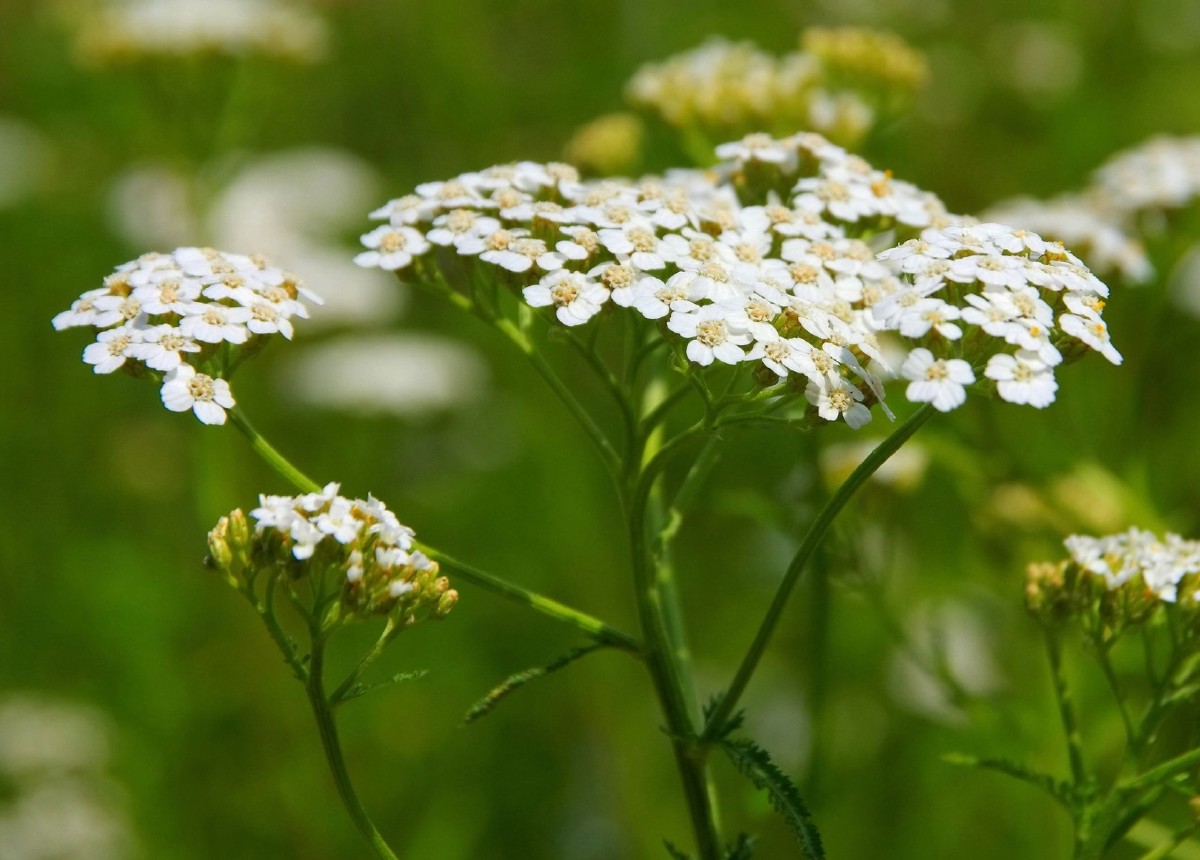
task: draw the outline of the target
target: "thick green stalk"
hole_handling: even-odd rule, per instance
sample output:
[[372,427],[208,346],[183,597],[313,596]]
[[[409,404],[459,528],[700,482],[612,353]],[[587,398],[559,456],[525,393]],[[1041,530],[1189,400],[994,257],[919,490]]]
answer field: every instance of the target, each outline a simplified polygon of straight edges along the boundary
[[720,839],[716,829],[703,756],[696,744],[695,729],[676,652],[666,618],[662,585],[653,566],[646,538],[649,497],[663,456],[673,446],[669,445],[641,470],[628,505],[628,522],[636,600],[643,642],[644,659],[663,713],[684,792],[700,859],[717,860],[721,857]]
[[752,642],[730,685],[705,726],[702,738],[710,742],[718,736],[733,714],[766,649],[785,608],[790,595],[814,552],[830,526],[845,505],[874,472],[884,464],[933,414],[933,407],[925,404],[903,422],[866,457],[829,500],[813,522],[789,565]]
[[380,860],[398,860],[396,856],[372,822],[358,798],[350,778],[341,748],[331,704],[325,693],[323,679],[325,642],[320,630],[314,630],[306,689],[329,766],[339,795],[356,827],[370,845]]

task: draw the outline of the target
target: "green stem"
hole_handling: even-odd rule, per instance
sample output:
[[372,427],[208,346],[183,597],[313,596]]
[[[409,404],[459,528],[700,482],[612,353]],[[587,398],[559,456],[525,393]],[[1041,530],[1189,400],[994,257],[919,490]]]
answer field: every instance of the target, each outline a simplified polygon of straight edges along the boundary
[[468,565],[442,552],[422,544],[417,544],[418,549],[460,578],[571,626],[597,641],[633,653],[640,653],[641,645],[635,638],[613,627],[602,621],[550,598],[516,585]]
[[1175,758],[1161,764],[1141,775],[1122,784],[1118,790],[1128,793],[1161,784],[1178,774],[1191,768],[1200,766],[1200,749],[1194,749]]
[[312,652],[310,658],[310,669],[306,689],[327,759],[339,796],[356,827],[371,846],[379,860],[398,860],[396,856],[372,822],[358,798],[350,779],[339,740],[330,700],[326,697],[323,680],[325,635],[314,627],[312,631]]
[[1082,741],[1075,714],[1072,696],[1062,662],[1060,643],[1055,633],[1047,629],[1045,633],[1045,644],[1066,745],[1073,784],[1077,790],[1086,784],[1087,780],[1086,770],[1082,755]]
[[677,447],[681,437],[677,437],[659,451],[641,470],[628,505],[628,522],[636,600],[644,645],[645,662],[665,719],[701,860],[719,860],[721,854],[720,839],[716,830],[708,783],[707,768],[695,742],[695,730],[682,676],[665,614],[662,584],[653,567],[646,538],[648,505],[651,492],[666,455]]
[[274,470],[304,493],[320,492],[322,487],[298,469],[270,444],[250,423],[242,411],[235,407],[227,411],[231,421],[248,439],[252,447]]
[[814,552],[832,523],[845,505],[874,472],[884,464],[934,413],[933,406],[924,405],[900,425],[865,458],[820,511],[808,530],[797,552],[790,563],[752,642],[728,689],[711,715],[702,734],[702,739],[708,743],[718,736],[734,712],[740,699],[753,675],[781,618],[789,597]]

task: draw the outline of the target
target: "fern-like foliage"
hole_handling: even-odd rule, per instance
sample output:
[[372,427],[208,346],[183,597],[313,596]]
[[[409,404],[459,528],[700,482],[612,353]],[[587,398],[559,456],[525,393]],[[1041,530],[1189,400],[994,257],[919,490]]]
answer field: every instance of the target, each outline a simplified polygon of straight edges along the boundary
[[490,691],[467,711],[463,720],[464,726],[488,714],[506,697],[531,681],[564,668],[579,659],[595,651],[608,646],[598,643],[574,649],[544,665],[530,668],[511,675]]
[[390,686],[424,678],[428,674],[428,670],[420,669],[395,674],[381,681],[366,684],[362,683],[356,684],[330,704],[336,705],[354,699],[373,691]]
[[824,860],[825,856],[822,841],[811,815],[798,790],[788,777],[772,762],[767,752],[748,739],[730,739],[726,736],[719,743],[738,771],[747,777],[758,789],[766,791],[775,810],[783,816],[796,837],[805,857],[809,860]]

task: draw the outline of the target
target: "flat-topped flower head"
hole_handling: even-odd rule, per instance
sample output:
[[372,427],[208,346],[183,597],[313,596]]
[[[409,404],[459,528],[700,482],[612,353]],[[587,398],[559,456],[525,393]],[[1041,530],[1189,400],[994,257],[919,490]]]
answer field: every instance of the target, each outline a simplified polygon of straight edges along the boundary
[[[788,393],[815,417],[864,424],[876,404],[891,418],[884,395],[889,370],[880,337],[894,333],[912,353],[907,372],[909,397],[946,411],[964,403],[966,389],[982,373],[1003,399],[1043,407],[1053,400],[1057,388],[1052,369],[1090,347],[1119,362],[1100,317],[1107,288],[1065,247],[1028,231],[952,218],[936,198],[849,153],[817,134],[805,131],[782,139],[758,134],[718,148],[729,160],[709,172],[677,171],[632,182],[616,179],[584,181],[551,165],[501,165],[418,186],[416,195],[399,199],[375,214],[391,221],[363,238],[378,246],[389,236],[403,238],[402,267],[421,265],[420,273],[483,307],[503,307],[500,290],[568,327],[599,326],[615,316],[630,315],[645,337],[666,337],[676,360],[704,368],[753,362],[752,385]],[[923,228],[919,235],[876,255],[876,248]],[[378,250],[358,257],[363,265],[384,265]],[[99,299],[71,313],[91,314]]]
[[51,320],[57,330],[87,326],[96,331],[96,340],[84,350],[83,360],[101,375],[119,370],[162,382],[163,405],[176,412],[192,411],[204,424],[224,424],[226,410],[234,405],[226,377],[230,368],[263,346],[267,338],[277,334],[290,339],[294,334],[292,319],[309,317],[305,301],[321,302],[294,277],[262,258],[217,251],[209,248],[181,247],[170,253],[151,253],[118,267],[101,288],[86,291],[71,307]]
[[457,600],[457,592],[449,588],[448,579],[439,575],[438,565],[415,547],[413,530],[401,523],[378,498],[354,499],[339,495],[339,484],[331,483],[318,492],[294,496],[262,495],[247,519],[240,510],[221,520],[209,536],[210,559],[233,579],[251,581],[260,573],[286,573],[291,579],[310,578],[315,589],[330,588],[336,592],[343,618],[363,618],[373,615],[391,615],[407,625],[426,618],[444,618]]

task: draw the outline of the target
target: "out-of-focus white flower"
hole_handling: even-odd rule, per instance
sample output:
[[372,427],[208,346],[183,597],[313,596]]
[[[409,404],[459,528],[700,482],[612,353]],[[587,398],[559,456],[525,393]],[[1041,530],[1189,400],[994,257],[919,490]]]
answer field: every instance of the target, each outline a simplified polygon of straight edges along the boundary
[[306,405],[369,414],[387,414],[406,417],[455,408],[480,396],[485,387],[487,375],[483,362],[474,352],[454,341],[423,335],[396,334],[342,337],[307,348],[281,368],[280,382],[288,397]]
[[961,695],[986,696],[997,691],[1003,683],[1001,672],[991,653],[993,644],[986,625],[976,610],[962,602],[946,602],[939,605],[927,603],[917,607],[903,623],[909,646],[908,652],[898,652],[892,662],[889,688],[897,700],[918,713],[947,724],[961,724],[967,719],[955,697]]
[[274,0],[108,0],[103,8],[83,18],[76,50],[83,61],[101,66],[154,56],[177,57],[208,55],[239,56],[253,54],[306,63],[322,59],[326,51],[327,29],[323,19],[302,5]]
[[90,706],[23,693],[9,694],[0,702],[0,777],[7,788],[0,802],[0,860],[128,860],[138,854],[130,826],[117,801],[119,796],[108,774],[112,727],[100,712]]
[[1118,153],[1095,172],[1093,179],[1094,187],[1106,206],[1125,217],[1148,210],[1171,209],[1187,206],[1200,195],[1200,136],[1182,137],[1161,136],[1153,138],[1135,147]]
[[[888,458],[871,476],[870,481],[905,492],[918,486],[924,477],[929,463],[929,452],[917,440],[908,442]],[[822,448],[819,453],[819,463],[826,485],[832,489],[839,487],[883,439],[877,438],[872,440],[848,442]]]
[[386,272],[355,266],[340,243],[340,234],[359,217],[376,193],[378,179],[368,164],[349,153],[331,148],[309,147],[272,153],[212,174],[232,176],[211,199],[204,202],[188,177],[171,168],[149,164],[133,168],[116,180],[107,195],[110,219],[117,232],[134,245],[145,247],[174,247],[204,237],[217,247],[255,247],[274,259],[284,259],[309,282],[333,285],[322,311],[309,325],[316,327],[346,324],[381,324],[396,318],[405,296]]

